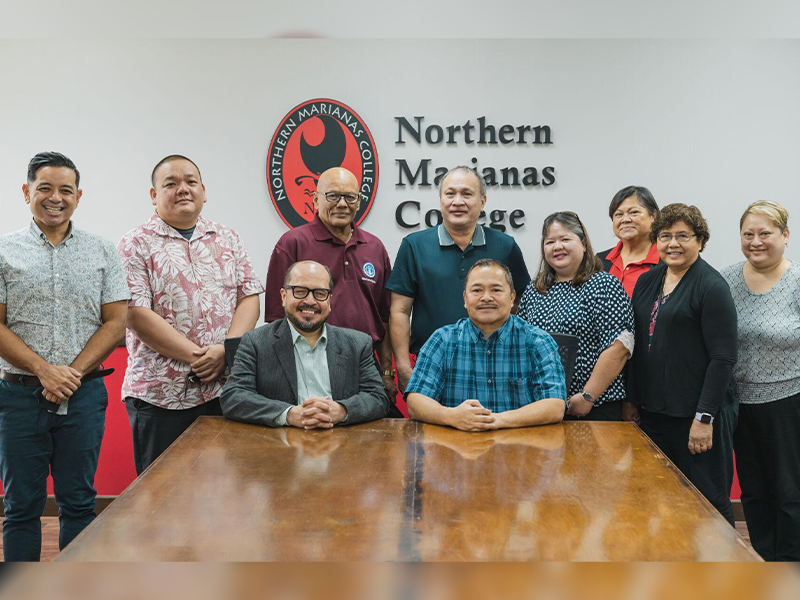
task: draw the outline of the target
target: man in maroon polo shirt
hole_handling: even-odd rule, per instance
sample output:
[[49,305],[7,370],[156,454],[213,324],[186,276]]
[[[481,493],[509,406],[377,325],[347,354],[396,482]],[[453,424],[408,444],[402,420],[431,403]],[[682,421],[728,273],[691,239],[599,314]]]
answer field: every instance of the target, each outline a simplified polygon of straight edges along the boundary
[[[265,322],[271,322],[285,317],[280,292],[286,271],[295,261],[312,260],[329,267],[333,278],[336,302],[328,320],[332,325],[349,328],[364,332],[371,336],[378,354],[380,374],[388,397],[394,402],[397,391],[392,368],[392,353],[388,330],[389,313],[391,294],[385,286],[391,272],[391,264],[385,247],[377,237],[358,228],[353,222],[362,198],[356,177],[345,168],[332,168],[321,174],[314,197],[315,215],[311,222],[286,232],[278,241],[271,256],[267,277],[265,300]],[[392,412],[392,416],[402,416],[396,408]]]

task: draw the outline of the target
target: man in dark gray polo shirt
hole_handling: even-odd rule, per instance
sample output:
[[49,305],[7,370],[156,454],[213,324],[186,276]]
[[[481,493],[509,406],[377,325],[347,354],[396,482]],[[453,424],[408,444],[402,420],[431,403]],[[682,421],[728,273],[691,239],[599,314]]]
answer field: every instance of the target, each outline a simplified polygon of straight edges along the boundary
[[74,227],[70,218],[80,202],[79,174],[73,162],[59,153],[38,153],[29,163],[26,185],[21,186],[34,218],[27,227],[0,237],[0,457],[0,476],[5,488],[3,534],[4,555],[7,561],[39,561],[41,548],[41,517],[45,504],[47,475],[51,470],[60,517],[59,548],[63,548],[95,518],[95,490],[93,486],[104,429],[107,394],[97,369],[124,337],[129,289],[114,245],[100,237]]
[[512,273],[516,295],[518,300],[530,279],[521,250],[512,237],[498,231],[477,224],[486,201],[486,186],[483,178],[466,165],[452,168],[440,181],[439,196],[443,223],[438,226],[410,234],[401,243],[387,287],[392,293],[390,316],[390,332],[400,389],[404,390],[411,376],[412,368],[410,353],[416,354],[435,330],[468,316],[463,300],[464,280],[471,266],[480,259],[487,258],[496,260],[507,266]]

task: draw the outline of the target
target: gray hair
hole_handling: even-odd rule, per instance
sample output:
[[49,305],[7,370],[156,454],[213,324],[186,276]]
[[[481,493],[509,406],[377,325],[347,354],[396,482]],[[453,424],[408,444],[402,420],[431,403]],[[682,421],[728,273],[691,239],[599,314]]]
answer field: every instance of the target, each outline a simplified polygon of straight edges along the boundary
[[464,165],[460,165],[451,169],[440,179],[439,186],[439,195],[441,198],[443,191],[443,186],[444,182],[451,174],[459,172],[464,173],[468,172],[475,176],[479,183],[481,196],[486,196],[486,184],[484,178],[474,169]]

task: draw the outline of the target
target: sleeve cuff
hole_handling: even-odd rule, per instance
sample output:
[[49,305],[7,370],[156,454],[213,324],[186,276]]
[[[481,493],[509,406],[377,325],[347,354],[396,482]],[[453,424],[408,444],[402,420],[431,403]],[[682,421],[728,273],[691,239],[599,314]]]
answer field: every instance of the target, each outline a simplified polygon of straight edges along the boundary
[[276,424],[281,427],[286,426],[287,424],[287,417],[288,413],[291,408],[292,407],[289,407],[282,412],[276,420]]

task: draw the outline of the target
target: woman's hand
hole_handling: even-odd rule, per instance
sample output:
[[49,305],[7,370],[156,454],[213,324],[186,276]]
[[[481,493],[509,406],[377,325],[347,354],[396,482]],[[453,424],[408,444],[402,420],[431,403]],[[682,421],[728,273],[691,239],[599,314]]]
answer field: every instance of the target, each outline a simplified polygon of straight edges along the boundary
[[694,419],[690,429],[688,445],[689,451],[693,454],[698,454],[710,450],[713,445],[712,441],[713,435],[713,424],[706,424]]
[[594,405],[593,403],[588,401],[579,393],[569,398],[569,408],[566,414],[576,417],[584,417],[590,412]]

